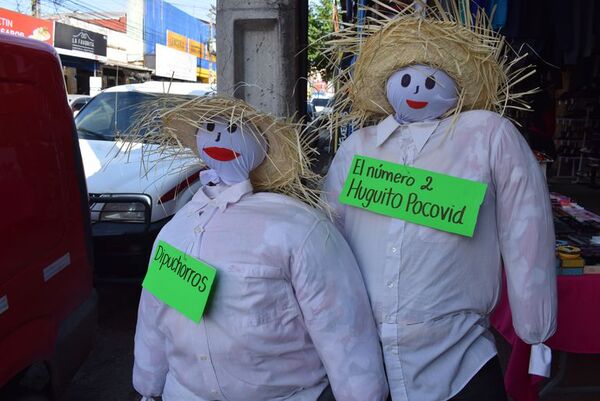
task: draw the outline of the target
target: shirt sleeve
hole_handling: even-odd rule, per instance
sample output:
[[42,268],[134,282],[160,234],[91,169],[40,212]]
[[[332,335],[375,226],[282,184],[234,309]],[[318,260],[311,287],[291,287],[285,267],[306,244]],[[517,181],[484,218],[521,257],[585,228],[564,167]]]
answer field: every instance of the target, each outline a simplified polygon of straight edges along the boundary
[[332,224],[324,220],[319,220],[305,239],[304,244],[294,258],[291,269],[292,284],[308,331],[326,370],[336,401],[385,401],[388,393],[379,340],[365,287],[358,267],[352,252],[342,236]]
[[143,288],[140,300],[135,337],[134,354],[133,381],[133,385],[137,392],[148,399],[162,395],[168,369],[168,362],[166,356],[166,346],[164,334],[158,329],[158,316],[164,304]]
[[491,159],[496,198],[498,235],[507,281],[507,287],[514,328],[518,336],[525,342],[534,345],[530,360],[531,373],[542,374],[548,371],[549,364],[548,349],[541,343],[548,339],[556,330],[556,311],[557,307],[555,261],[555,240],[551,206],[546,181],[539,165],[528,145],[516,128],[508,120],[503,119],[492,142]]
[[344,210],[345,206],[340,203],[338,199],[341,192],[342,191],[349,167],[349,161],[347,155],[346,147],[342,143],[342,145],[334,157],[324,181],[323,185],[322,198],[331,209],[332,219],[334,223],[339,229],[343,231],[344,217]]

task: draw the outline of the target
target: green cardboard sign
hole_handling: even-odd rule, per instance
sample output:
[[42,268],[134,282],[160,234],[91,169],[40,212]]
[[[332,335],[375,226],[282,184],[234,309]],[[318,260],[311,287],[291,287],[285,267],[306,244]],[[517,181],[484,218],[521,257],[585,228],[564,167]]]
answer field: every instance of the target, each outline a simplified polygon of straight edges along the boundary
[[476,224],[479,210],[485,195],[488,184],[460,178],[363,156],[355,155],[344,186],[339,198],[341,203],[444,231],[465,236],[472,237]]
[[159,241],[157,245],[142,286],[158,298],[196,323],[201,321],[216,274],[216,269],[188,255],[163,241]]

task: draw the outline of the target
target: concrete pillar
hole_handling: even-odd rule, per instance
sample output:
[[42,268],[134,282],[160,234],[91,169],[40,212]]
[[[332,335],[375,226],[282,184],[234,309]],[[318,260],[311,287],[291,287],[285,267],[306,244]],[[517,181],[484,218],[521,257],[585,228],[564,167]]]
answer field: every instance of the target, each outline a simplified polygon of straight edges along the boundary
[[306,76],[306,64],[303,60],[304,55],[297,56],[305,47],[305,39],[307,0],[217,0],[216,34],[217,48],[217,87],[219,92],[228,94],[244,100],[263,111],[282,116],[288,116],[302,110],[302,105],[306,99],[306,80],[301,78]]

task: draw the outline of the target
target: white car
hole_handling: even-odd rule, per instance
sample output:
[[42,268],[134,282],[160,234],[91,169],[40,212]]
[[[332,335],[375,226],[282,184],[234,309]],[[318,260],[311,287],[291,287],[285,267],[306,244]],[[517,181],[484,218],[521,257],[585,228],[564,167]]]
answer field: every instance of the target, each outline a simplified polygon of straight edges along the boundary
[[311,102],[315,112],[316,118],[322,114],[329,114],[332,110],[332,105],[333,99],[329,97],[314,97]]
[[75,95],[69,94],[68,96],[67,94],[68,103],[72,111],[74,116],[76,116],[81,109],[91,100],[92,96],[84,95]]
[[[118,137],[126,134],[143,102],[161,96],[179,95],[194,96],[205,96],[214,90],[210,85],[191,83],[148,82],[141,84],[122,85],[107,89],[97,95],[79,112],[75,119],[89,195],[93,238],[97,272],[104,276],[137,277],[144,274],[153,241],[160,230],[182,206],[189,201],[200,185],[199,178],[200,165],[198,160],[159,156],[154,150],[157,145],[149,143],[135,143],[125,142]],[[123,265],[128,266],[123,272]]]

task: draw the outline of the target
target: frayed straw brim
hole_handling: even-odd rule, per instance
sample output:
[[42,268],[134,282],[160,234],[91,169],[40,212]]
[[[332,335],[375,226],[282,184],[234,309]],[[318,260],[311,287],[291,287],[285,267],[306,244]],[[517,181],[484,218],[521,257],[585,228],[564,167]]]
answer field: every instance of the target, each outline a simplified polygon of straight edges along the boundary
[[172,97],[147,103],[136,119],[136,123],[129,133],[129,137],[135,138],[137,133],[141,133],[152,141],[160,144],[160,150],[172,157],[173,149],[179,149],[190,157],[190,150],[198,158],[196,136],[200,127],[210,122],[217,123],[224,121],[246,127],[255,135],[262,135],[268,146],[266,159],[251,174],[250,178],[255,191],[275,192],[294,197],[309,205],[323,209],[319,194],[311,187],[316,187],[317,176],[310,170],[310,157],[313,152],[310,146],[310,137],[301,138],[299,125],[287,120],[279,119],[255,109],[242,100],[220,96],[207,96],[192,99],[179,97]]
[[347,70],[339,71],[335,78],[338,89],[337,104],[333,110],[352,110],[348,117],[361,123],[368,120],[379,119],[394,112],[386,97],[386,83],[390,76],[401,68],[417,64],[427,65],[443,70],[455,80],[460,91],[458,105],[446,115],[473,109],[491,110],[503,114],[506,108],[530,109],[521,97],[532,92],[511,93],[513,86],[535,72],[531,66],[515,69],[515,65],[527,55],[517,57],[508,63],[507,52],[503,37],[492,28],[489,20],[483,11],[471,16],[468,1],[465,7],[459,8],[453,1],[454,8],[446,11],[438,1],[415,12],[414,4],[399,11],[384,3],[374,0],[374,5],[367,10],[378,18],[371,18],[365,26],[349,25],[330,41],[328,51],[332,64],[339,65],[342,58],[357,56],[355,64]]

